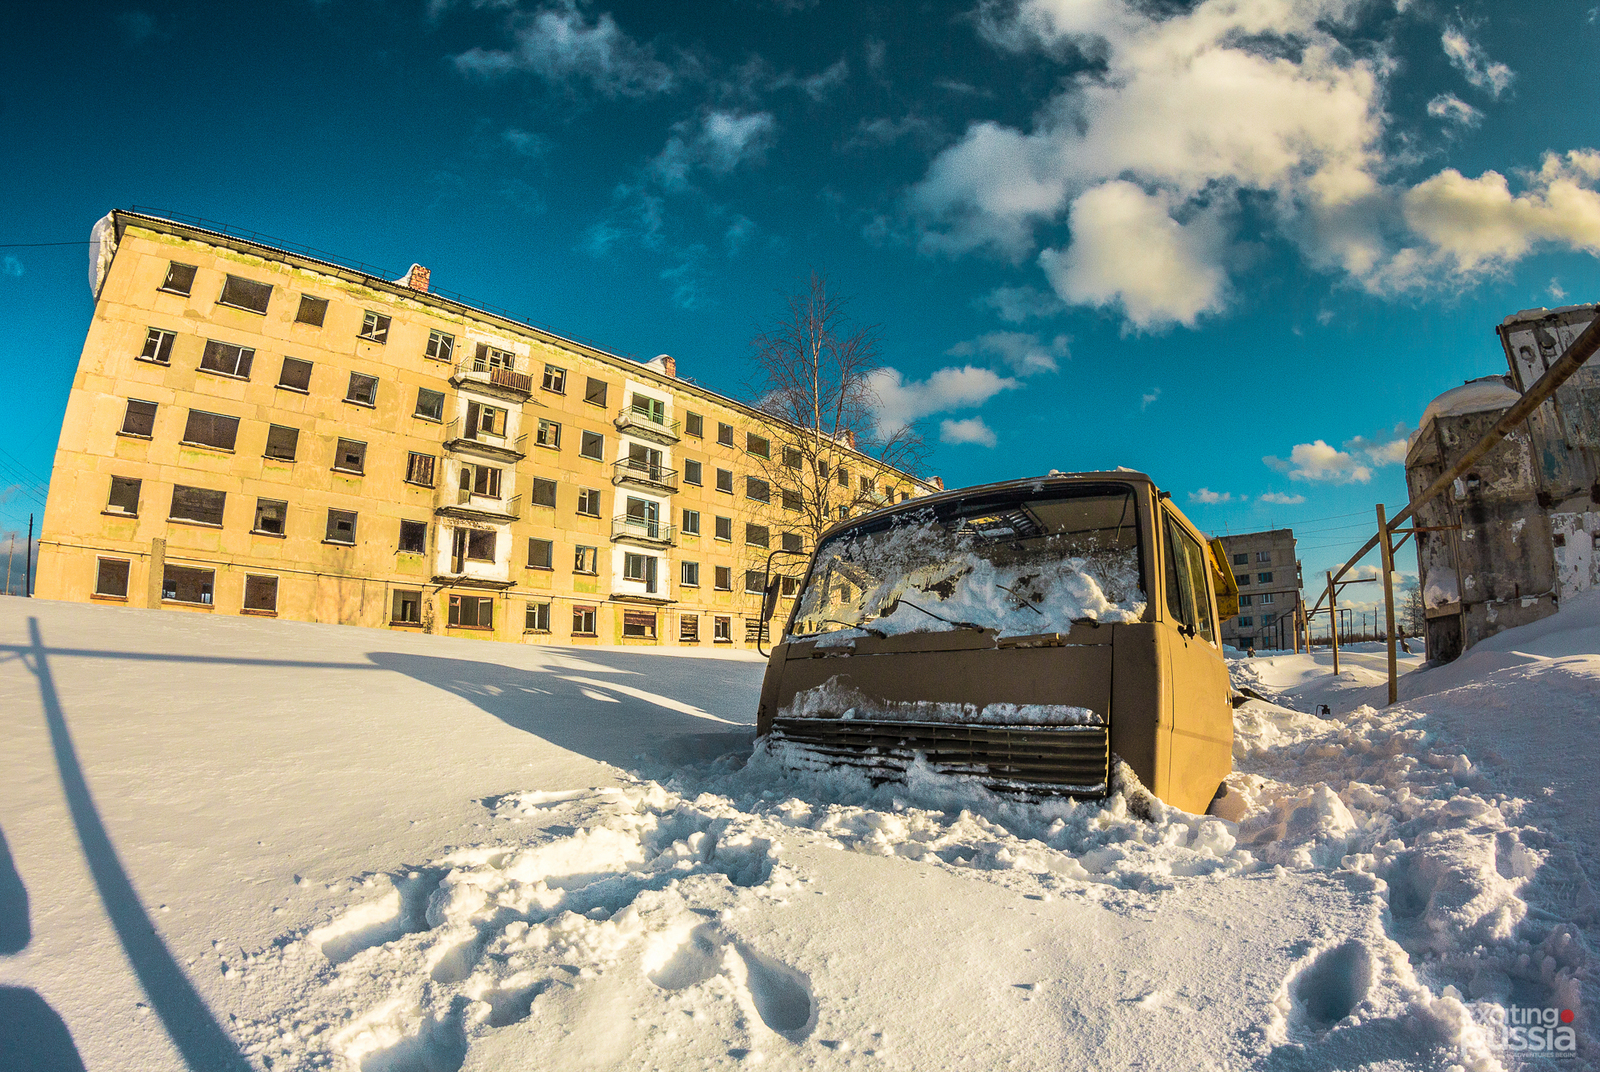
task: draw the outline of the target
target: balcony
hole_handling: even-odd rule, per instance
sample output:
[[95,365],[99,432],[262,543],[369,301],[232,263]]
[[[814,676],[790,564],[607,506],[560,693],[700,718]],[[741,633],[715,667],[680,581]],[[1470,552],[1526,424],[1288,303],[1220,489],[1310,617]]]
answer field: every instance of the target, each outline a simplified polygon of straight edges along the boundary
[[528,436],[524,433],[513,440],[506,436],[490,434],[467,424],[460,416],[447,421],[444,428],[443,445],[449,451],[458,451],[464,448],[478,452],[497,459],[514,462],[522,460],[526,455],[526,443]]
[[518,400],[526,400],[532,394],[532,379],[530,374],[518,372],[507,366],[481,358],[472,358],[455,365],[450,378],[452,385],[459,386],[465,381],[478,386],[485,386],[518,396]]
[[630,484],[652,491],[676,492],[678,488],[678,471],[640,459],[624,458],[615,462],[613,466],[613,485]]
[[673,526],[653,519],[623,515],[614,518],[611,539],[614,541],[626,539],[648,544],[668,546],[674,543],[675,531]]
[[677,443],[680,438],[680,421],[667,421],[664,417],[658,418],[644,408],[631,407],[620,410],[613,423],[620,431],[667,443]]

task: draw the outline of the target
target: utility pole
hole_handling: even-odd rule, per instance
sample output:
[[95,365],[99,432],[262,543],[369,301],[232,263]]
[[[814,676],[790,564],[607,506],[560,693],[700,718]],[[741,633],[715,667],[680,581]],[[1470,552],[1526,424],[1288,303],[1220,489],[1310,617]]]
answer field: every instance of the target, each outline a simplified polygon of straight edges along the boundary
[[1337,676],[1339,672],[1338,623],[1338,613],[1336,601],[1336,589],[1331,571],[1327,571],[1327,590],[1329,601],[1330,641],[1332,656],[1333,673]]
[[1376,511],[1386,615],[1387,638],[1388,702],[1392,706],[1397,700],[1397,664],[1395,626],[1395,610],[1393,586],[1393,547],[1384,507],[1381,503],[1376,505]]
[[32,560],[32,537],[34,522],[34,516],[30,511],[26,552],[26,585],[24,595],[31,598]]
[[6,582],[5,594],[10,596],[11,590],[11,579],[12,561],[14,557],[14,533],[8,535],[7,575]]

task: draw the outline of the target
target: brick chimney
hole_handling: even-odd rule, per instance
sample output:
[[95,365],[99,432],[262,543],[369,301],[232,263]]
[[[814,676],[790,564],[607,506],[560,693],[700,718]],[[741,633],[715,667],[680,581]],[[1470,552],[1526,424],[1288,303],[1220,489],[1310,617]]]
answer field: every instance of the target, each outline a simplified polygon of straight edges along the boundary
[[945,486],[941,477],[937,476],[933,476],[929,478],[928,483],[935,487],[939,491],[945,491]]
[[430,274],[430,269],[414,263],[410,268],[405,284],[409,288],[419,292],[425,293],[429,292]]
[[676,365],[675,360],[670,354],[661,354],[643,363],[645,366],[672,378],[676,378]]

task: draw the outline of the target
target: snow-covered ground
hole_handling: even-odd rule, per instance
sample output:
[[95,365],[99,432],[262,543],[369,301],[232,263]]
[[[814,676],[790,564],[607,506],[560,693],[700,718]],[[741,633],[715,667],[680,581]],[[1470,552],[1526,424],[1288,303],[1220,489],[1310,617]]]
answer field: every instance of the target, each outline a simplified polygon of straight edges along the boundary
[[[1596,822],[1600,820],[1600,596],[1402,680],[1402,705],[1381,710],[1381,656],[1355,652],[1355,680],[1334,691],[1312,657],[1271,655],[1234,664],[1235,680],[1273,699],[1239,707],[1233,788],[1220,817],[1191,816],[1147,801],[1129,784],[1104,803],[1021,804],[915,772],[910,785],[872,787],[845,774],[795,769],[749,745],[762,664],[750,657],[523,647],[343,628],[0,599],[0,1068],[55,1057],[62,1068],[423,1070],[724,1067],[1265,1069],[1595,1067]],[[1577,1055],[1507,1055],[1484,1025],[1505,1008],[1573,1009]],[[1330,702],[1328,720],[1300,712]]]

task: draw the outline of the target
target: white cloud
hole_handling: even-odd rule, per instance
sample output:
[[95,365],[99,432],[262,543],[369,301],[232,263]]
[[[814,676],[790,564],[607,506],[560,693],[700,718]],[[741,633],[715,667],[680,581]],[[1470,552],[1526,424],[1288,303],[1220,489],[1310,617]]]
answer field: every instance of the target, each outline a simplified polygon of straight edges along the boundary
[[[1321,439],[1293,446],[1288,460],[1270,456],[1264,457],[1263,462],[1272,468],[1287,474],[1291,480],[1334,483],[1369,483],[1374,468],[1403,463],[1408,440],[1406,426],[1401,423],[1381,438],[1355,437],[1342,444],[1342,449],[1336,449]],[[1264,501],[1281,501],[1263,496]]]
[[1296,494],[1289,494],[1277,492],[1268,492],[1258,497],[1261,502],[1279,505],[1296,505],[1306,502],[1305,496]]
[[1451,64],[1460,71],[1471,85],[1489,92],[1492,97],[1497,98],[1507,89],[1515,76],[1511,69],[1503,63],[1490,61],[1482,47],[1468,38],[1462,27],[1446,27],[1441,37],[1441,45]]
[[940,440],[949,444],[976,444],[992,448],[997,445],[997,438],[993,430],[988,427],[980,416],[959,420],[947,419],[941,422]]
[[697,169],[716,175],[725,175],[747,161],[757,159],[765,152],[775,128],[775,120],[770,112],[743,114],[712,110],[695,121],[676,124],[665,146],[647,167],[647,173],[666,189],[682,189],[688,185],[691,173]]
[[1547,287],[1547,293],[1552,300],[1558,302],[1563,301],[1567,296],[1567,291],[1561,286],[1557,277],[1552,277]]
[[13,278],[21,278],[24,274],[24,265],[20,259],[12,255],[5,255],[0,261],[0,275]]
[[1057,295],[1029,286],[1001,286],[976,301],[977,305],[990,307],[995,310],[1001,319],[1010,323],[1021,323],[1030,318],[1043,318],[1055,316],[1065,310],[1066,306]]
[[1175,322],[1192,327],[1200,315],[1222,309],[1228,282],[1219,262],[1221,235],[1214,219],[1204,214],[1185,226],[1171,217],[1165,196],[1149,194],[1130,182],[1116,180],[1096,187],[1082,194],[1071,206],[1072,244],[1064,250],[1045,249],[1038,258],[1058,295],[1069,303],[1098,306],[1120,306],[1130,324],[1138,329],[1159,328]]
[[999,331],[984,334],[976,339],[956,344],[947,351],[948,356],[966,357],[987,354],[998,358],[1016,374],[1024,377],[1044,372],[1058,371],[1058,359],[1066,359],[1068,352],[1068,338],[1064,335],[1057,335],[1047,343],[1035,334],[1019,332]]
[[868,385],[875,397],[878,429],[883,434],[890,434],[934,413],[976,407],[1002,391],[1020,386],[1020,380],[1001,376],[991,370],[968,365],[959,368],[948,367],[937,370],[924,382],[906,382],[899,371],[893,368],[880,368],[869,375]]
[[843,85],[849,74],[849,65],[845,59],[841,58],[825,70],[800,80],[798,86],[814,101],[822,101],[836,89]]
[[1425,108],[1429,116],[1466,127],[1476,127],[1481,121],[1484,115],[1480,110],[1466,103],[1451,93],[1441,93],[1430,100]]
[[1189,502],[1197,504],[1220,504],[1236,501],[1234,496],[1230,493],[1217,493],[1203,487],[1189,494]]
[[855,131],[842,147],[847,149],[876,148],[906,139],[917,145],[930,148],[948,140],[948,136],[938,123],[915,114],[909,114],[899,119],[881,117],[860,120]]
[[517,128],[508,128],[502,134],[502,140],[511,150],[519,155],[529,157],[539,157],[550,150],[550,140],[542,135]]
[[574,0],[564,2],[529,13],[515,13],[509,23],[514,46],[507,50],[474,48],[454,57],[455,66],[462,72],[489,78],[519,70],[528,71],[557,86],[585,82],[605,97],[641,97],[671,92],[679,81],[676,72],[656,56],[652,47],[638,43],[619,27],[610,13],[602,13],[591,22]]
[[1147,410],[1149,406],[1158,401],[1161,395],[1161,389],[1158,385],[1149,392],[1142,395],[1140,406],[1141,412]]

